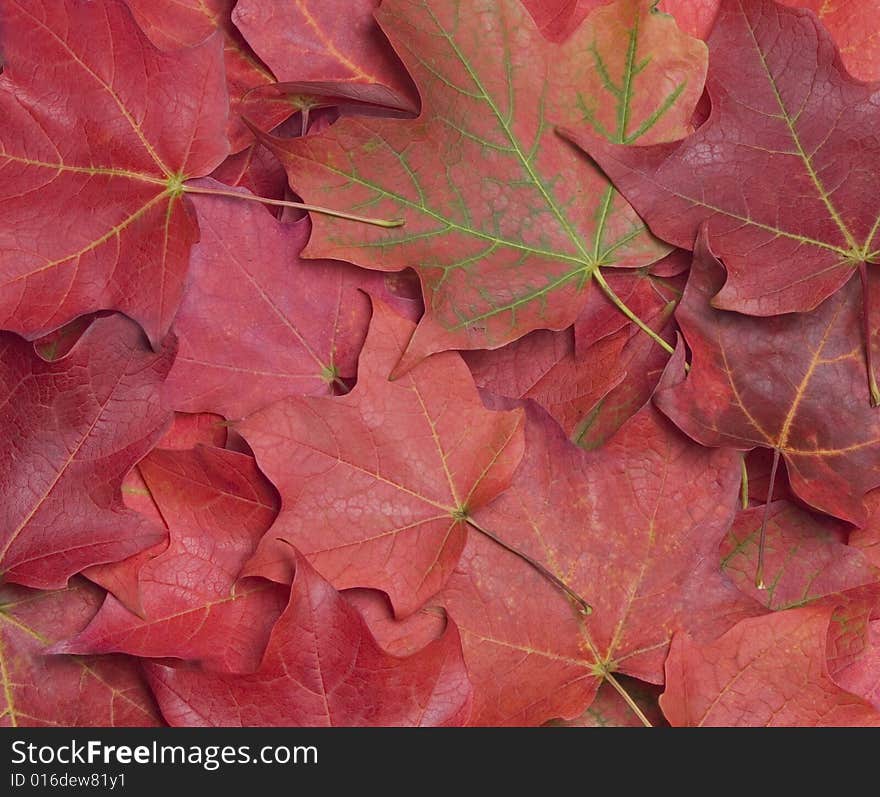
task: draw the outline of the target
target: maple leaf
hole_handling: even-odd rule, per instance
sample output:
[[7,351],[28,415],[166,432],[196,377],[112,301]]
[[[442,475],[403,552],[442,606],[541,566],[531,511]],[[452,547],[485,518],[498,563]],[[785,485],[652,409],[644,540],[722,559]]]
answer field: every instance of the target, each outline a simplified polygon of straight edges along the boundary
[[[831,37],[807,11],[779,6],[771,0],[726,0],[709,42],[712,57],[706,86],[713,105],[709,121],[680,143],[626,149],[578,134],[567,134],[593,156],[658,237],[691,249],[701,225],[708,223],[714,248],[727,267],[728,279],[711,301],[715,307],[761,316],[812,310],[860,273],[863,284],[866,326],[871,328],[866,265],[880,262],[880,208],[873,187],[878,179],[876,127],[880,118],[875,87],[852,80],[845,71]],[[880,395],[867,346],[872,402],[880,404]]]
[[228,110],[219,39],[214,37],[200,45],[167,55],[158,51],[144,38],[122,3],[109,0],[85,3],[68,0],[2,0],[4,70],[0,80],[0,106],[4,121],[0,142],[0,165],[3,175],[0,206],[5,222],[0,238],[0,326],[36,338],[80,314],[102,308],[121,310],[140,323],[155,345],[167,331],[180,299],[190,246],[197,238],[197,229],[183,194],[187,178],[208,174],[229,151],[224,132]]
[[72,639],[54,647],[53,653],[127,653],[141,657],[198,660],[207,669],[229,672],[246,672],[256,670],[273,624],[287,604],[287,589],[255,578],[236,584],[239,572],[278,513],[276,493],[258,471],[252,458],[242,454],[202,446],[190,451],[155,450],[138,466],[170,530],[170,542],[166,550],[141,566],[139,573],[142,618],[131,612],[110,595],[88,627]]
[[[369,299],[359,288],[379,292],[383,275],[333,261],[301,261],[298,256],[309,235],[309,223],[282,224],[256,205],[201,198],[195,202],[202,236],[193,251],[187,288],[174,327],[181,347],[164,389],[166,405],[190,412],[215,411],[229,418],[241,418],[279,399],[293,395],[332,395],[337,386],[348,392],[341,380],[355,377],[359,352],[365,338],[370,316]],[[212,181],[200,181],[199,185],[216,186]]]
[[840,688],[829,675],[826,654],[826,642],[834,606],[818,605],[792,609],[742,621],[714,642],[700,645],[681,633],[674,637],[666,665],[666,690],[659,700],[664,713],[673,726],[851,726],[880,726],[880,714],[867,701]]
[[75,579],[67,589],[45,592],[9,584],[0,585],[0,727],[56,726],[83,727],[155,726],[162,724],[154,702],[135,660],[120,656],[74,657],[46,655],[46,650],[53,642],[77,632],[92,616],[100,603],[103,592],[81,579]]
[[408,658],[398,658],[384,652],[372,637],[362,617],[301,557],[296,557],[296,572],[290,591],[290,602],[273,630],[259,670],[251,674],[231,675],[147,663],[146,672],[165,719],[172,725],[215,726],[291,725],[302,726],[331,725],[388,726],[393,725],[459,725],[466,721],[470,707],[471,692],[455,627],[450,623],[442,637]]
[[549,418],[533,406],[527,408],[526,453],[512,486],[494,501],[473,514],[477,528],[502,529],[505,540],[545,566],[594,608],[589,617],[525,562],[479,535],[472,535],[453,576],[438,598],[459,628],[474,693],[473,723],[482,725],[542,723],[551,718],[575,718],[589,706],[604,678],[615,687],[617,672],[660,684],[667,645],[675,630],[688,626],[698,633],[711,633],[730,627],[738,618],[760,611],[758,605],[741,594],[718,573],[718,546],[732,519],[739,483],[739,463],[735,451],[701,449],[679,433],[650,405],[633,417],[602,449],[588,453],[571,444]]
[[[141,567],[167,549],[168,538],[126,559],[88,567],[82,571],[83,575],[115,596],[121,604],[139,616],[144,617],[144,610],[141,602],[139,576]],[[176,412],[171,427],[161,438],[155,446],[160,449],[190,449],[201,443],[208,446],[225,447],[227,440],[227,425],[222,417],[206,413],[192,416]],[[167,528],[164,518],[147,484],[141,475],[140,466],[136,465],[125,477],[121,488],[125,506],[152,519],[161,527]]]
[[405,227],[381,232],[317,217],[306,257],[334,257],[388,272],[413,265],[420,275],[427,309],[396,375],[434,351],[498,347],[538,328],[563,329],[575,320],[591,278],[612,294],[599,266],[636,267],[656,261],[669,250],[647,234],[642,223],[593,165],[554,133],[551,123],[590,124],[619,141],[660,140],[684,134],[701,89],[705,63],[705,45],[678,32],[671,19],[650,15],[648,3],[623,0],[595,13],[564,46],[547,43],[518,1],[386,0],[376,16],[420,88],[423,108],[418,120],[342,119],[322,135],[285,142],[266,138],[288,170],[291,183],[301,196],[343,208],[366,208],[405,221]]
[[358,383],[349,395],[338,397],[293,397],[279,401],[235,425],[255,453],[259,466],[282,494],[282,512],[244,573],[289,582],[290,558],[279,537],[294,545],[336,588],[373,587],[388,593],[399,617],[413,612],[442,587],[464,546],[468,515],[506,489],[523,454],[522,412],[495,412],[484,409],[467,368],[457,353],[443,353],[393,383],[387,377],[412,334],[413,325],[374,299],[372,323],[358,364]]
[[[842,522],[806,511],[789,502],[775,501],[766,513],[764,507],[754,507],[739,513],[721,547],[722,569],[745,593],[774,610],[792,608],[860,586],[878,581],[880,574],[863,553],[847,545],[848,527]],[[757,589],[754,577],[757,566],[761,530],[764,526],[766,514],[766,535],[763,567],[766,589]]]
[[[880,483],[880,417],[863,398],[865,364],[859,329],[858,283],[852,282],[810,313],[756,319],[716,309],[709,303],[723,281],[723,268],[710,249],[704,231],[697,243],[690,279],[675,315],[693,354],[690,373],[685,380],[657,392],[656,405],[694,440],[708,446],[732,446],[744,451],[757,447],[768,448],[785,463],[791,490],[810,506],[858,525],[865,523],[864,494]],[[682,378],[684,373],[669,370],[667,386]]]
[[242,32],[249,43],[282,82],[319,81],[373,86],[381,91],[373,96],[382,99],[387,106],[413,113],[418,112],[418,94],[409,77],[374,20],[373,14],[379,0],[238,0],[233,16],[236,27]]
[[32,345],[9,333],[0,333],[0,393],[5,397],[0,412],[0,519],[0,572],[5,580],[45,589],[63,588],[69,577],[88,566],[125,557],[164,539],[164,531],[146,518],[124,508],[120,492],[123,476],[158,441],[171,417],[160,405],[157,387],[167,373],[173,354],[172,346],[157,355],[150,351],[137,325],[118,315],[95,320],[66,357],[49,363],[36,356]]

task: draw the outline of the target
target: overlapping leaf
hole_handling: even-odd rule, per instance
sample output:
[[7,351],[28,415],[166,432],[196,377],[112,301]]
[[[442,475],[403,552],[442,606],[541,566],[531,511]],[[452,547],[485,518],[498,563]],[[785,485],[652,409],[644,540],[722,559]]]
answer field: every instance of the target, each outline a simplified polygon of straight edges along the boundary
[[699,240],[688,285],[676,315],[694,358],[689,376],[675,387],[658,392],[656,404],[686,433],[705,446],[731,446],[744,450],[760,447],[779,452],[786,466],[789,482],[796,495],[817,509],[859,525],[865,522],[864,494],[880,483],[880,415],[870,406],[867,392],[857,282],[851,283],[810,313],[757,319],[715,309],[709,303],[723,281],[723,270],[703,237]]
[[9,584],[0,587],[0,727],[62,726],[92,726],[105,727],[162,725],[155,703],[136,662],[120,656],[76,657],[48,655],[45,650],[53,643],[77,632],[88,622],[100,604],[101,590],[78,578],[70,587],[55,591],[40,591]]
[[533,399],[548,411],[574,441],[589,449],[598,447],[650,398],[667,360],[667,355],[645,336],[622,330],[597,342],[579,357],[575,353],[572,333],[537,331],[497,352],[476,352],[466,358],[479,386],[502,396]]
[[793,608],[824,597],[876,582],[880,574],[863,553],[847,545],[848,524],[808,512],[789,502],[777,501],[772,504],[767,514],[766,545],[763,566],[766,589],[757,589],[754,584],[757,567],[759,540],[765,514],[765,507],[755,507],[739,513],[720,549],[722,570],[745,592],[774,610]]
[[206,197],[196,202],[202,238],[193,251],[191,272],[175,328],[181,347],[165,388],[167,405],[188,412],[214,411],[234,420],[282,398],[293,395],[332,395],[342,379],[353,379],[370,316],[369,298],[359,289],[380,290],[382,276],[334,261],[301,261],[298,256],[309,234],[308,222],[282,225],[258,205]]
[[397,658],[383,651],[368,630],[363,619],[302,557],[298,557],[288,606],[274,628],[259,669],[252,674],[232,675],[150,664],[145,667],[165,719],[172,725],[206,726],[375,725],[463,725],[469,714],[471,695],[456,629],[450,625],[442,637],[408,658]]
[[289,581],[289,547],[276,538],[291,542],[336,588],[373,587],[388,593],[398,615],[410,614],[442,587],[458,560],[466,538],[466,517],[507,488],[523,453],[522,412],[494,412],[483,408],[470,374],[458,354],[444,352],[393,383],[387,379],[412,333],[412,323],[394,314],[388,307],[374,300],[373,321],[359,362],[357,387],[348,395],[336,398],[288,398],[250,416],[237,426],[256,454],[257,462],[283,496],[281,513],[246,572]]
[[148,658],[168,657],[199,661],[208,669],[230,672],[250,672],[258,667],[270,631],[287,602],[286,589],[256,578],[236,583],[243,566],[274,519],[278,508],[275,492],[257,470],[252,458],[238,453],[202,447],[189,451],[156,450],[138,466],[171,531],[169,548],[139,568],[141,618],[134,614],[109,595],[94,620],[75,638],[55,648],[58,653],[98,653],[121,652]]
[[[857,82],[877,69],[874,0],[842,4],[792,0],[355,0],[0,0],[0,654],[0,725],[354,725],[807,725],[880,725],[880,415],[873,361],[879,349],[878,87]],[[571,139],[596,155],[633,201],[634,208]],[[702,94],[707,49],[699,40],[712,28],[710,93]],[[307,221],[287,182],[320,206]],[[349,215],[402,221],[359,225]]]
[[[279,80],[286,82],[303,82],[310,81],[350,83],[356,86],[371,86],[381,91],[372,95],[389,107],[414,113],[418,110],[418,96],[407,74],[372,17],[378,0],[238,0],[233,15],[235,24],[258,54],[272,69]],[[289,56],[294,52],[298,55],[294,60]]]
[[[167,537],[160,542],[127,559],[89,567],[82,571],[87,578],[107,590],[124,606],[137,615],[143,617],[144,613],[140,591],[140,571],[143,566],[168,548],[169,541]],[[189,449],[201,444],[217,447],[226,446],[228,428],[223,418],[210,414],[188,415],[176,412],[171,426],[155,446],[164,449]],[[138,465],[127,474],[122,485],[123,500],[126,507],[152,519],[167,530],[167,525]]]
[[0,334],[0,427],[5,431],[0,441],[0,572],[5,580],[46,589],[63,588],[69,577],[90,565],[117,560],[135,553],[165,538],[164,530],[146,518],[124,508],[120,491],[124,475],[159,440],[171,415],[160,406],[158,388],[168,370],[173,354],[170,349],[154,355],[136,325],[118,315],[95,320],[66,357],[49,363],[36,356],[32,345],[9,333]]
[[412,266],[419,272],[427,309],[398,373],[434,351],[498,347],[537,328],[562,329],[573,322],[584,302],[584,290],[601,266],[639,267],[659,259],[668,250],[648,235],[642,224],[592,164],[555,134],[553,123],[588,124],[620,141],[659,140],[684,134],[701,89],[705,60],[704,45],[681,34],[668,17],[650,15],[647,3],[623,2],[599,11],[561,47],[546,42],[518,1],[489,2],[386,0],[377,17],[418,84],[422,97],[422,115],[415,121],[343,119],[321,136],[272,144],[288,170],[292,185],[308,202],[406,220],[404,227],[382,230],[317,216],[306,256],[342,258],[374,269],[394,270]]
[[578,716],[590,705],[602,680],[620,673],[660,684],[668,642],[678,628],[689,627],[698,633],[715,633],[760,608],[719,574],[718,546],[732,519],[739,482],[739,465],[734,451],[701,449],[676,432],[653,408],[647,407],[627,423],[603,449],[587,454],[570,443],[551,420],[533,407],[528,416],[526,456],[510,489],[474,516],[478,525],[502,531],[506,541],[534,558],[594,607],[586,618],[563,593],[523,560],[478,535],[471,535],[460,564],[440,598],[460,630],[468,667],[475,689],[473,721],[477,724],[528,724]]
[[728,269],[728,279],[712,302],[718,307],[761,316],[813,309],[855,276],[861,264],[880,261],[880,201],[871,187],[877,182],[878,145],[875,133],[880,114],[876,98],[877,87],[855,81],[845,71],[830,35],[806,12],[777,5],[771,0],[725,0],[709,42],[711,63],[706,85],[713,105],[710,118],[697,132],[678,143],[642,148],[623,148],[581,136],[573,136],[598,162],[658,236],[677,245],[691,249],[701,224],[708,221],[713,245]]

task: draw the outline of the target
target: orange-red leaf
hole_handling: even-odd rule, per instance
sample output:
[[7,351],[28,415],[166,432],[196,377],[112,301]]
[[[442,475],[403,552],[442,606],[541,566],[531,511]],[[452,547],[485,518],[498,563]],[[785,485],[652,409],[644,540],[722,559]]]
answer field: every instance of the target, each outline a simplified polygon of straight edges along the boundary
[[398,616],[410,614],[442,588],[456,564],[467,537],[465,515],[488,503],[508,486],[524,450],[521,411],[495,412],[483,408],[469,371],[457,353],[442,353],[392,383],[387,377],[411,336],[413,325],[375,300],[373,318],[358,368],[358,384],[350,394],[335,398],[286,398],[248,417],[236,426],[256,453],[257,462],[282,495],[282,511],[246,572],[289,581],[289,546],[277,541],[279,537],[296,546],[336,588],[373,587],[388,593]]

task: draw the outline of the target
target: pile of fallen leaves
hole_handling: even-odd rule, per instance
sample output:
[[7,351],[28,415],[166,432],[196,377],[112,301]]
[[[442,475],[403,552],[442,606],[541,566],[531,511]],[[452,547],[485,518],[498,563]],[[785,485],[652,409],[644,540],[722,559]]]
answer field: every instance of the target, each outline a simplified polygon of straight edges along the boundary
[[880,309],[880,83],[880,6],[874,1],[704,0],[125,0],[0,0],[0,637],[1,723],[15,725],[458,725],[467,724],[880,725]]

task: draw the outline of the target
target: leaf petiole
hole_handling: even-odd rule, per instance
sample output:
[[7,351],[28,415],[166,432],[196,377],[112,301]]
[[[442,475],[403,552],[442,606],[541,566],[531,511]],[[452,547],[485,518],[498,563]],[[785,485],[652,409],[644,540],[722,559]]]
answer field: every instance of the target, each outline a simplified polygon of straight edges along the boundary
[[674,348],[632,311],[626,304],[614,291],[605,279],[600,270],[596,269],[592,275],[595,280],[610,301],[631,321],[635,324],[656,343],[670,355],[674,354]]
[[863,260],[860,264],[859,269],[863,298],[863,325],[865,341],[866,361],[870,393],[871,406],[876,407],[880,406],[880,390],[877,383],[873,360],[873,349],[871,315],[871,306],[869,290],[869,283],[867,269],[867,263]]
[[617,680],[612,673],[606,672],[604,675],[605,680],[615,689],[642,723],[646,727],[654,727],[635,701]]
[[277,200],[239,192],[205,188],[184,184],[181,189],[185,193],[213,196],[249,201],[253,201],[272,206],[287,207],[330,216],[360,223],[386,228],[391,228],[403,226],[405,222],[401,219],[387,220],[361,216],[318,206],[286,200]]
[[748,509],[749,497],[749,480],[747,467],[744,453],[741,459],[741,506],[743,510]]
[[474,529],[490,539],[503,548],[526,562],[536,570],[545,578],[566,594],[573,602],[577,604],[580,612],[584,615],[592,614],[592,606],[582,597],[541,563],[504,541],[492,532],[482,527],[469,516],[463,516],[463,520]]
[[755,579],[755,586],[762,590],[766,589],[766,585],[764,581],[764,563],[766,543],[766,530],[769,518],[769,513],[780,457],[780,449],[777,447],[774,452],[763,517],[760,531],[758,551],[758,556]]

